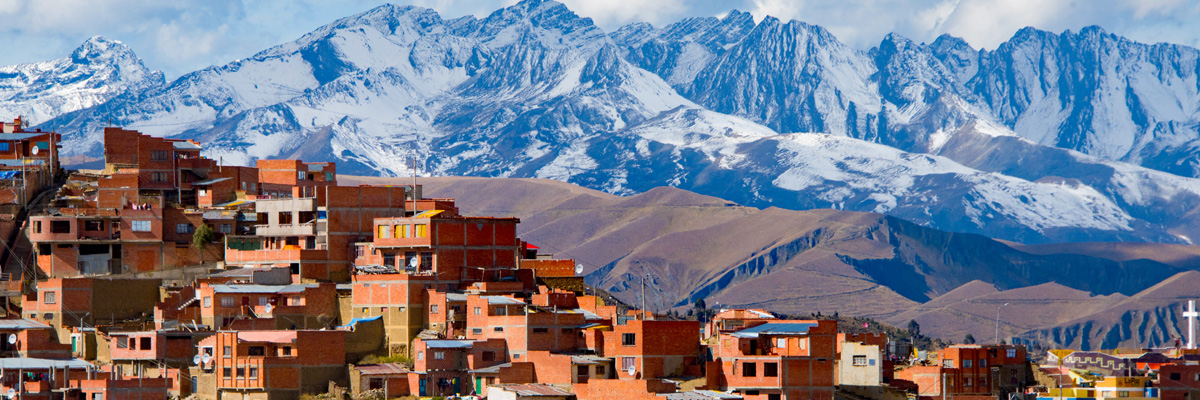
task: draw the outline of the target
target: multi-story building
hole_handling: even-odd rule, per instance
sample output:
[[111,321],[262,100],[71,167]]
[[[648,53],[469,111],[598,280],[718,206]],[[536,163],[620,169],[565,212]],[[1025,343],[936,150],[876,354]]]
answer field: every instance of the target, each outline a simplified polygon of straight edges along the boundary
[[192,393],[197,397],[206,400],[226,399],[230,396],[255,400],[298,399],[301,394],[327,392],[330,381],[344,387],[348,385],[345,354],[345,330],[289,330],[285,331],[221,331],[201,341],[198,348],[201,364],[190,368]]
[[650,379],[685,376],[699,376],[702,369],[699,342],[699,323],[694,321],[636,320],[628,320],[624,324],[618,323],[612,326],[612,330],[602,332],[603,352],[598,355],[616,360],[614,366],[618,368],[617,377],[621,379]]
[[1007,397],[1008,393],[1020,393],[1034,382],[1032,368],[1028,362],[1025,347],[1020,345],[956,345],[941,350],[938,354],[939,365],[910,367],[896,373],[896,378],[914,382],[919,388],[920,394],[938,397],[961,395],[974,395]]
[[748,399],[780,400],[785,399],[834,399],[837,322],[827,320],[800,320],[796,321],[776,320],[729,333],[719,333],[714,357],[716,361],[708,363],[708,388],[734,392]]
[[0,319],[0,357],[59,358],[67,358],[71,356],[72,346],[61,344],[57,338],[55,330],[49,325],[30,319],[7,319]]
[[172,313],[180,326],[187,326],[189,322],[196,322],[219,330],[228,328],[233,321],[248,320],[258,320],[265,329],[326,329],[336,325],[340,316],[336,285],[331,283],[311,284],[264,285],[256,284],[218,284],[198,282],[194,291],[194,297],[177,307],[178,313]]
[[405,188],[360,186],[352,187],[317,185],[290,188],[291,197],[255,200],[258,223],[253,236],[227,236],[224,258],[227,265],[248,267],[269,266],[287,266],[303,280],[344,282],[350,280],[350,267],[354,258],[355,243],[369,239],[374,229],[373,222],[376,218],[400,216],[405,212]]
[[40,282],[34,298],[28,298],[24,304],[24,314],[30,319],[38,320],[58,329],[58,338],[70,337],[72,327],[110,326],[131,321],[142,321],[153,327],[152,317],[160,295],[161,279],[126,279],[81,277],[77,278],[55,278]]
[[1157,385],[1160,389],[1161,400],[1183,400],[1200,398],[1200,363],[1190,363],[1182,362],[1179,363],[1164,365],[1159,368]]

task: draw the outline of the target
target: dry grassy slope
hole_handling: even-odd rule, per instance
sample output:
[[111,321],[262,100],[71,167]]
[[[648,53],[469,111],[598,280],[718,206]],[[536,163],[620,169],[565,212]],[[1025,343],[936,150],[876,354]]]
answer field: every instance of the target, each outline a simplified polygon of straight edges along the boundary
[[[454,197],[465,215],[519,216],[521,237],[561,256],[574,258],[583,263],[590,282],[631,304],[640,304],[640,278],[648,273],[647,304],[656,309],[683,307],[701,297],[711,304],[761,307],[789,313],[819,312],[878,317],[902,327],[911,319],[921,322],[925,333],[956,340],[969,332],[981,340],[992,338],[996,304],[1011,303],[1002,314],[1002,335],[1057,327],[1102,312],[1129,299],[1118,293],[1135,294],[1183,269],[1151,261],[1126,258],[1117,261],[1073,254],[1031,254],[980,236],[942,232],[876,214],[822,210],[795,211],[773,208],[760,210],[674,188],[658,188],[636,196],[620,197],[551,180],[443,177],[418,179],[429,197]],[[342,184],[408,184],[404,178],[365,178],[341,176]],[[1162,253],[1171,261],[1182,260],[1190,248]],[[1094,329],[1072,337],[1095,337]],[[1097,254],[1123,254],[1118,249]],[[1161,300],[1145,300],[1149,306]]]
[[1056,343],[1065,347],[1086,349],[1172,346],[1174,337],[1186,337],[1186,320],[1181,320],[1180,316],[1188,301],[1200,297],[1200,271],[1187,271],[1178,274],[1150,288],[1102,308],[1091,314],[1075,314],[1073,320],[1025,332],[1021,337],[1048,343]]

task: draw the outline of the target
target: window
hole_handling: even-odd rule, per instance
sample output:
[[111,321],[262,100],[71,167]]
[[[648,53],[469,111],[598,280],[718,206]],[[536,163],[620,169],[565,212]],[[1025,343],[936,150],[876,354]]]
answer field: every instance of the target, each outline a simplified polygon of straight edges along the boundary
[[742,362],[742,377],[757,377],[757,364],[753,362]]
[[441,360],[445,359],[445,352],[441,351],[438,351],[433,353],[435,361],[436,360]]
[[204,308],[208,308],[212,307],[212,297],[210,296],[205,296],[203,299],[203,306]]
[[224,307],[234,307],[235,305],[235,299],[231,297],[222,297],[221,300],[221,306]]
[[436,305],[431,305],[430,308],[430,313],[433,314],[438,314],[438,306]]
[[297,171],[297,180],[305,180],[306,174],[304,171]]
[[84,221],[84,231],[93,232],[103,231],[103,221]]
[[333,172],[326,172],[325,175],[325,180],[328,181],[332,181],[334,180],[333,175],[334,175]]
[[968,377],[964,379],[964,386],[969,387],[973,386],[972,378]]
[[151,153],[151,161],[165,161],[169,159],[169,152],[164,150],[152,150]]
[[507,310],[505,307],[501,306],[495,308],[494,311],[493,315],[498,316],[503,316],[507,315]]
[[987,366],[987,360],[985,359],[979,359],[978,362],[978,366],[981,368],[986,368]]
[[471,333],[477,335],[482,334],[482,328],[473,328]]
[[428,237],[428,224],[415,224],[416,232],[415,237],[423,238]]
[[946,368],[955,368],[954,366],[955,364],[953,359],[947,359],[943,360],[943,367]]
[[395,225],[395,237],[400,238],[407,238],[411,237],[411,225]]
[[285,346],[280,349],[280,354],[283,356],[291,356],[292,354],[292,347],[290,346]]
[[546,328],[533,328],[533,333],[548,333],[550,329]]
[[105,398],[104,397],[103,393],[92,393],[91,399],[94,400],[102,400]]
[[635,357],[622,357],[622,370],[627,371],[631,370],[635,368]]
[[494,330],[496,332],[503,332],[504,330],[504,328],[502,327],[495,327]]
[[768,362],[764,364],[764,372],[763,377],[778,377],[778,363],[772,362]]
[[50,229],[50,233],[70,233],[70,221],[51,221]]
[[418,351],[417,356],[417,360],[424,360],[424,352],[422,351]]
[[225,380],[226,379],[231,379],[232,377],[232,368],[230,367],[223,367],[222,370],[222,374]]
[[167,182],[169,179],[169,173],[165,172],[151,172],[151,182]]
[[0,142],[0,151],[2,151],[6,152],[10,151],[10,142]]
[[223,358],[232,358],[232,352],[233,354],[232,348],[231,346],[223,346]]
[[1011,348],[1007,349],[1007,357],[1010,358],[1015,358],[1017,357],[1016,350],[1015,348]]
[[767,394],[767,400],[781,400],[781,396],[783,395],[777,393],[773,393],[771,394]]
[[380,225],[378,228],[378,237],[382,239],[391,238],[391,234],[392,230],[390,226],[386,225]]
[[261,356],[265,355],[265,347],[261,346],[251,346],[248,350],[248,355],[253,356]]
[[605,365],[601,364],[595,366],[595,374],[599,377],[604,377],[606,373],[606,370]]
[[56,302],[56,292],[52,291],[49,291],[44,293],[44,304],[55,304]]
[[854,355],[853,358],[852,365],[855,366],[866,366],[867,364],[867,357],[864,355]]
[[131,222],[131,230],[135,232],[151,232],[151,221],[147,220],[136,220]]
[[127,349],[128,347],[128,343],[126,340],[122,339],[116,339],[115,341],[118,349]]
[[474,307],[473,313],[475,314],[473,315],[481,315],[481,307]]
[[295,306],[301,306],[305,305],[304,298],[300,296],[290,296],[288,305]]
[[485,362],[491,362],[495,360],[495,352],[490,351],[486,351],[481,353],[481,360]]
[[240,377],[245,377],[246,369],[244,366],[241,366],[237,367],[237,377],[242,378]]
[[152,342],[151,338],[147,337],[142,337],[140,340],[140,349],[143,350],[151,350],[152,346]]
[[128,344],[128,348],[132,350],[137,350],[137,345],[136,338],[130,337],[128,337],[123,340],[127,340]]
[[799,349],[801,350],[805,350],[807,349],[807,345],[808,339],[806,338],[802,338],[800,339],[799,340]]
[[972,361],[974,360],[968,359],[964,359],[963,362],[963,368],[972,368]]
[[184,234],[191,233],[193,228],[193,226],[189,224],[185,223],[181,224],[177,224],[176,231],[177,234]]
[[1173,381],[1177,381],[1181,380],[1181,374],[1179,373],[1170,373],[1169,376],[1169,380]]
[[622,336],[622,346],[636,346],[636,333],[623,333]]
[[223,234],[228,234],[232,233],[232,225],[230,224],[220,224],[219,227],[219,232]]
[[248,375],[249,378],[257,378],[258,376],[258,367],[254,366],[250,366],[248,370],[249,374]]
[[786,348],[786,338],[776,338],[775,343],[775,347],[780,348]]
[[42,233],[42,225],[41,221],[34,221],[33,228],[34,226],[34,233]]
[[43,315],[43,319],[44,321],[48,321],[53,320],[54,316],[54,314],[52,313],[46,313],[44,314]]

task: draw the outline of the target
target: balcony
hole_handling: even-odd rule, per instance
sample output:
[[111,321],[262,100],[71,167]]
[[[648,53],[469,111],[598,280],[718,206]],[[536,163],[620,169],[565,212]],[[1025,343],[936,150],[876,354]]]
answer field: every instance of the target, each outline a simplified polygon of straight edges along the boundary
[[255,233],[259,236],[270,236],[274,237],[291,236],[311,236],[316,234],[316,225],[312,222],[306,222],[308,223],[271,225],[267,224],[255,225]]

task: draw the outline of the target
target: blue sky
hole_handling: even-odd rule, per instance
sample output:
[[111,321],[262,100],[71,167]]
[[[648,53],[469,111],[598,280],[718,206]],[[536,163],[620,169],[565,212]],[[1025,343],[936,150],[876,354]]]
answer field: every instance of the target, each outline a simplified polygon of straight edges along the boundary
[[[734,8],[752,13],[759,19],[768,14],[785,20],[796,19],[824,26],[849,45],[865,50],[877,44],[887,33],[896,32],[917,41],[930,41],[945,32],[965,39],[975,47],[992,49],[1022,27],[1031,26],[1055,32],[1094,25],[1141,42],[1168,42],[1200,47],[1200,1],[1189,0],[728,0],[560,0],[578,14],[591,18],[608,31],[630,22],[643,21],[659,26],[687,17],[720,15]],[[190,71],[243,58],[274,45],[289,41],[333,20],[373,8],[384,2],[367,0],[0,0],[0,16],[7,22],[0,30],[4,36],[0,66],[64,57],[90,36],[101,35],[127,43],[153,69],[165,71],[169,80]],[[470,14],[482,16],[516,0],[399,0],[394,3],[431,7],[447,18]]]

